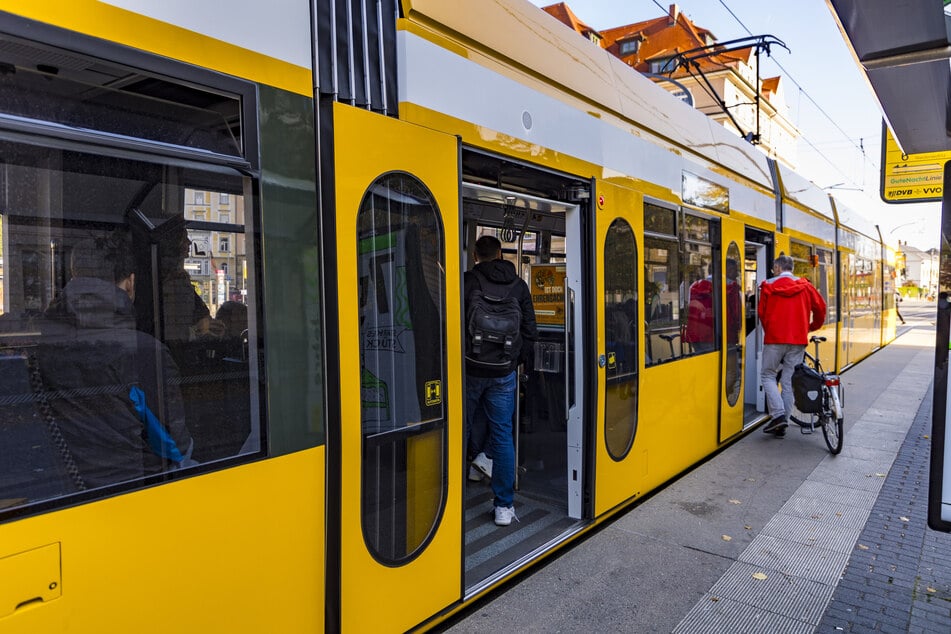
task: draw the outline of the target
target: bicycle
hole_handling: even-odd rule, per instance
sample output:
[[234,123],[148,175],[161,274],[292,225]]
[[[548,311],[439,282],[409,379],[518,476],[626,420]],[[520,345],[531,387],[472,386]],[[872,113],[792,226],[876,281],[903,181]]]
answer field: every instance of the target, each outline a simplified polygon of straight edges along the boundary
[[801,413],[808,416],[808,420],[803,420],[791,415],[791,420],[799,426],[802,434],[812,434],[816,427],[820,427],[829,450],[834,455],[841,453],[844,437],[844,394],[839,375],[824,371],[819,360],[819,344],[826,341],[826,337],[813,336],[809,339],[815,346],[815,356],[804,350],[804,361],[796,369],[793,376],[793,384],[796,408]]

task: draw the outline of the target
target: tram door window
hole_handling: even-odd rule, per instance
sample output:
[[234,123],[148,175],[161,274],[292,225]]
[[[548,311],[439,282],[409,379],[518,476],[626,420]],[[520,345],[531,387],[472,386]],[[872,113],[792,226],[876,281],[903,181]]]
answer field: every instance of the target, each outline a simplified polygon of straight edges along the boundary
[[636,240],[631,226],[624,219],[615,219],[608,230],[604,246],[605,305],[606,357],[605,436],[606,448],[612,459],[619,461],[625,458],[633,444],[637,427],[638,397],[638,358],[637,257]]
[[742,287],[743,279],[739,269],[741,260],[739,248],[736,242],[731,242],[727,250],[725,271],[726,287],[724,295],[726,303],[726,318],[727,346],[726,373],[724,385],[728,403],[731,407],[738,401],[742,380],[743,348],[740,343],[740,332],[742,321],[742,307],[744,292]]
[[381,176],[368,190],[362,202],[357,220],[361,394],[361,424],[363,445],[362,522],[366,545],[377,559],[390,564],[402,563],[418,553],[433,533],[444,504],[447,467],[446,446],[446,377],[445,252],[443,229],[433,195],[425,185],[410,174],[394,173]]
[[714,224],[710,219],[645,202],[645,305],[647,325],[645,331],[646,365],[653,365],[718,350],[718,312],[715,308],[720,290],[713,257]]

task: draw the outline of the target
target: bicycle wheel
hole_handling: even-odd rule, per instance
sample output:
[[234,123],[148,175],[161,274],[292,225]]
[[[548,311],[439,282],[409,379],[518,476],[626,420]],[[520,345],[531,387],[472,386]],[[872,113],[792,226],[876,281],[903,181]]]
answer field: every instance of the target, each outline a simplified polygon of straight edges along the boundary
[[826,387],[824,397],[824,410],[821,416],[823,422],[822,427],[824,439],[831,453],[834,455],[840,454],[843,444],[844,434],[844,419],[841,415],[837,417],[831,403],[832,396],[828,387]]

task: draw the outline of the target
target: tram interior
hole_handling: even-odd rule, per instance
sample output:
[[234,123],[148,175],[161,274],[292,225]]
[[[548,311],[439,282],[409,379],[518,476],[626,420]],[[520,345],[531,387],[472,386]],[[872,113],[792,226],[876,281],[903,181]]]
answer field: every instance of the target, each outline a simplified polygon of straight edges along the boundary
[[[9,506],[18,506],[148,476],[167,477],[172,469],[218,460],[258,449],[258,424],[252,399],[254,341],[255,313],[247,307],[247,248],[241,178],[123,159],[3,142],[1,170],[0,275],[0,397],[15,404],[0,414],[0,498]],[[157,463],[151,454],[111,452],[107,460],[101,447],[112,447],[105,425],[95,422],[129,386],[113,384],[113,365],[97,374],[89,370],[104,359],[134,364],[123,380],[140,387],[152,397],[145,405],[164,421],[175,418],[167,408],[182,408],[186,431],[180,451],[187,459]],[[131,247],[134,266],[131,313],[100,321],[67,311],[70,284],[93,278],[86,261],[121,241]],[[152,377],[142,366],[148,342],[171,359],[161,376]],[[129,348],[129,354],[108,356],[122,344]],[[151,337],[134,339],[135,330]],[[217,210],[209,223],[209,206]]]
[[565,327],[567,313],[570,326],[572,312],[567,302],[565,277],[569,250],[566,243],[566,217],[558,203],[547,208],[545,203],[517,192],[469,186],[464,188],[463,207],[464,229],[463,267],[468,271],[474,266],[473,247],[476,239],[486,234],[500,238],[504,258],[512,262],[531,291],[538,329],[538,339],[534,345],[532,367],[521,367],[514,430],[516,458],[515,506],[519,521],[506,529],[504,534],[494,524],[492,512],[493,495],[488,477],[477,481],[466,478],[465,523],[466,586],[471,588],[570,529],[578,521],[570,517],[569,507],[568,406],[574,404],[573,329]]

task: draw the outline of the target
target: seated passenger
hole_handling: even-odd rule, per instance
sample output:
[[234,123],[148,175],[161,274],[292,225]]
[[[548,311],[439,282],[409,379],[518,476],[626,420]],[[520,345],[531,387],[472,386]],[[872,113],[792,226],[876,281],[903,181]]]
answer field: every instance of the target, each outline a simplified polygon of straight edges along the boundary
[[[118,231],[110,235],[82,241],[74,246],[71,259],[71,278],[40,321],[41,344],[37,347],[36,360],[54,424],[58,427],[67,447],[60,452],[71,456],[86,489],[143,477],[191,462],[192,439],[186,427],[177,369],[164,345],[151,336],[136,329],[133,303],[135,280],[131,243],[126,233]],[[147,433],[148,412],[153,413],[166,435]]]
[[227,343],[226,350],[228,356],[237,359],[246,359],[244,345],[247,340],[248,320],[247,306],[239,301],[229,300],[220,305],[216,313],[215,320],[223,325],[224,331],[223,335]]
[[[170,346],[179,363],[183,363],[188,342],[209,337],[214,338],[223,335],[224,326],[211,317],[209,309],[193,284],[191,276],[185,269],[185,262],[189,255],[191,244],[184,215],[178,214],[151,230],[147,230],[148,236],[138,248],[138,269],[137,295],[139,299],[136,303],[138,328],[160,338]],[[152,261],[145,245],[153,241],[158,243],[158,264],[157,279],[159,291],[157,295],[152,287]],[[159,301],[160,315],[157,323],[154,301]]]

